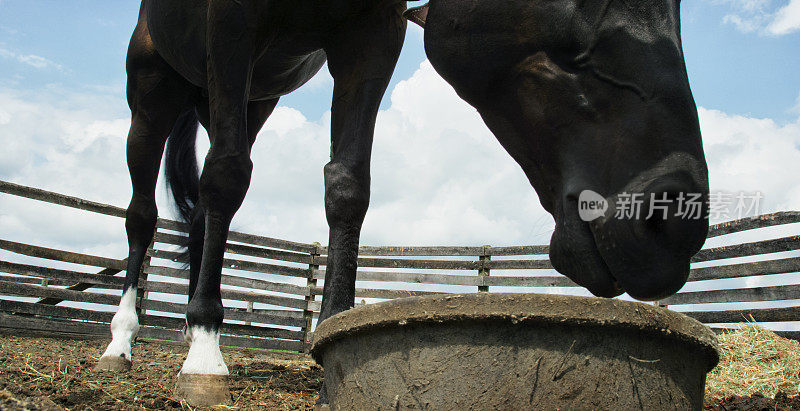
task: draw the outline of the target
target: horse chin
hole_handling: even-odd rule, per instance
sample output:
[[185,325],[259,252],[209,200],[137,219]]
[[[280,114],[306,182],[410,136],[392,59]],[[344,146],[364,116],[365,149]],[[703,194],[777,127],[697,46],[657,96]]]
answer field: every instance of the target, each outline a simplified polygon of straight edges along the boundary
[[551,239],[550,250],[550,259],[555,269],[591,292],[594,296],[610,298],[626,292],[633,298],[644,301],[657,300],[673,294],[681,288],[688,277],[690,256],[677,254],[653,241],[639,239],[635,242],[617,232],[620,228],[615,226],[613,231],[607,227],[573,220],[572,222],[559,222]]
[[[690,259],[703,243],[687,245],[683,244],[678,247],[655,236],[644,237],[636,234],[636,227],[631,223],[615,219],[611,219],[605,222],[591,225],[598,251],[607,267],[622,289],[635,299],[648,301],[657,300],[672,295],[682,288],[688,278],[690,270]],[[685,242],[690,243],[690,236],[685,236]]]
[[569,220],[558,223],[551,239],[550,248],[550,260],[555,269],[566,276],[579,285],[587,289],[595,296],[608,298],[618,296],[624,292],[601,255],[595,243],[594,237],[588,225],[580,221]]

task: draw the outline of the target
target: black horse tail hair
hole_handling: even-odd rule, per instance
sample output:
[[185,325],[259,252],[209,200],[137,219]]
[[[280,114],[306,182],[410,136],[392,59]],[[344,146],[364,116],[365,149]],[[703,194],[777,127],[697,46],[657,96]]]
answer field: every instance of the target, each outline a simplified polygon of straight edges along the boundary
[[171,191],[180,219],[186,223],[191,223],[194,213],[194,209],[199,197],[199,169],[196,154],[196,139],[199,121],[195,109],[191,108],[179,116],[167,141],[165,159],[165,178],[167,187]]

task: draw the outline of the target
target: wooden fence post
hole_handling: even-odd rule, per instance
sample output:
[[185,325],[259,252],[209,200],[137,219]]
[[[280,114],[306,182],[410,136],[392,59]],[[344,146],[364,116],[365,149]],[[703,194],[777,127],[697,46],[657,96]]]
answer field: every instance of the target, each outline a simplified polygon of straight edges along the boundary
[[[148,272],[151,262],[151,256],[154,250],[155,236],[148,247],[141,269],[139,277],[139,284],[146,283],[148,279]],[[137,317],[146,313],[146,308],[145,310],[146,301],[149,297],[149,291],[144,287],[139,287],[137,283]]]
[[[482,255],[479,256],[479,260],[481,264],[478,271],[478,275],[482,278],[490,276],[490,269],[485,266],[485,262],[490,261],[492,256],[487,255],[487,249],[491,247],[490,245],[484,245],[483,248]],[[478,285],[478,292],[489,292],[489,286],[487,285]]]
[[306,286],[308,295],[305,296],[304,323],[302,328],[303,334],[303,340],[302,351],[307,353],[310,347],[311,343],[310,339],[314,313],[312,304],[315,300],[315,296],[314,291],[317,285],[317,281],[314,277],[315,272],[319,269],[319,265],[317,259],[320,255],[321,244],[317,242],[312,244],[316,247],[311,253],[310,251],[311,260],[309,264],[309,269]]
[[[246,312],[251,313],[254,311],[254,302],[252,301],[248,301],[247,304]],[[245,321],[244,324],[248,326],[251,325],[251,321]]]

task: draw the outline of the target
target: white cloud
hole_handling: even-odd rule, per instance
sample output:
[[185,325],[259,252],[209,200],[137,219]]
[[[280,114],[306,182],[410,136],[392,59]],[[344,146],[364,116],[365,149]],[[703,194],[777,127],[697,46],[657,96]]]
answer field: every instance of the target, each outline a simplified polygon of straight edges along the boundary
[[[372,159],[372,198],[362,237],[363,244],[405,244],[472,245],[541,244],[548,241],[553,225],[519,167],[502,149],[473,108],[461,101],[426,61],[410,78],[399,83],[391,92],[391,106],[379,113]],[[0,178],[120,206],[127,205],[131,189],[125,163],[125,138],[130,118],[122,95],[28,94],[5,89],[0,94],[0,135],[4,136],[4,150],[0,151]],[[248,196],[233,223],[234,229],[305,242],[327,242],[327,226],[324,213],[322,168],[329,159],[330,112],[314,122],[292,107],[279,106],[268,121],[253,149],[254,172]],[[711,109],[699,108],[713,190],[764,192],[764,211],[800,209],[800,190],[793,178],[800,173],[800,121],[782,125],[770,120],[733,115]],[[11,200],[9,196],[0,196],[0,230],[7,239],[41,238],[43,232],[52,236],[48,243],[62,244],[69,249],[117,247],[124,251],[124,233],[118,220],[97,223],[59,211],[57,207],[32,207],[29,200]],[[171,215],[163,189],[159,185],[158,198],[161,216]],[[207,136],[201,132],[199,146],[207,147]]]
[[[391,107],[379,113],[372,159],[372,189],[371,204],[364,226],[362,242],[366,244],[499,244],[547,242],[551,225],[541,226],[542,211],[534,192],[521,171],[494,139],[473,108],[462,102],[426,61],[412,77],[399,83],[391,93]],[[330,112],[319,121],[309,121],[294,109],[278,107],[259,136],[253,151],[254,172],[249,195],[233,223],[238,228],[253,227],[257,232],[302,241],[327,242],[327,227],[324,216],[322,168],[329,159]]]
[[38,69],[52,68],[61,71],[65,70],[62,66],[50,60],[40,56],[32,54],[21,54],[5,49],[0,48],[0,57],[11,59]]
[[332,86],[333,84],[333,79],[328,69],[327,62],[319,71],[316,75],[305,84],[303,85],[304,89],[309,89],[316,90]]
[[800,118],[800,93],[799,93],[795,104],[789,111],[795,114]]
[[732,10],[722,18],[724,23],[732,24],[740,31],[747,33],[757,32],[763,34],[778,36],[791,33],[800,29],[800,0],[790,0],[786,3],[780,0],[780,4],[776,4],[776,0],[722,0],[721,3],[728,4]]
[[800,209],[800,188],[793,177],[800,174],[800,120],[782,126],[771,119],[761,119],[729,114],[716,110],[700,108],[699,113],[706,155],[709,166],[710,182],[712,191],[741,192],[761,192],[764,196],[762,207],[763,212]]
[[723,17],[723,22],[726,23],[732,24],[740,31],[746,33],[750,33],[755,31],[759,29],[763,24],[764,19],[755,17],[743,17],[737,14],[728,14]]
[[774,35],[782,35],[794,32],[800,30],[800,0],[791,0],[788,4],[784,6],[776,12],[774,18],[766,28],[767,32]]

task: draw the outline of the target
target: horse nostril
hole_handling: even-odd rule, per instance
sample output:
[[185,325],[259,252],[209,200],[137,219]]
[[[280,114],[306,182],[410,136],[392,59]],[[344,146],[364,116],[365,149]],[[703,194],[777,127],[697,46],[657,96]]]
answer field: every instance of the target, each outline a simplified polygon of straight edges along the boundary
[[679,202],[685,197],[682,192],[674,191],[664,191],[660,192],[650,192],[645,196],[644,209],[644,224],[650,229],[654,231],[658,231],[666,227],[670,221],[677,217],[680,217]]
[[655,190],[650,190],[646,193],[642,211],[643,219],[638,223],[640,233],[644,239],[648,237],[667,246],[675,251],[693,249],[699,238],[704,238],[708,224],[705,219],[705,196],[682,187],[678,187],[674,185],[666,186],[661,185]]

